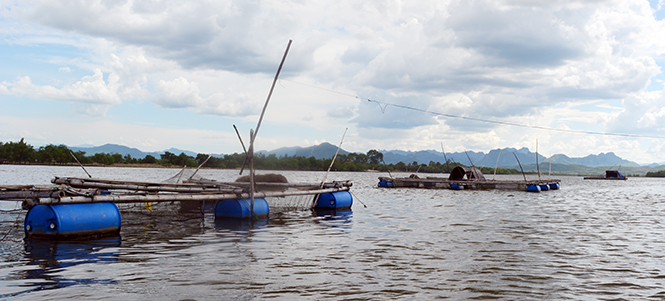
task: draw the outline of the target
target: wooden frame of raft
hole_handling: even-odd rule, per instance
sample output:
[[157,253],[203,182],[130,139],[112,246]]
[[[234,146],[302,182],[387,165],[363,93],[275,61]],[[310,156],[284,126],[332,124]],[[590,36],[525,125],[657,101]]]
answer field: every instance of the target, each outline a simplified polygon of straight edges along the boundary
[[[250,199],[249,183],[239,182],[194,181],[180,184],[123,181],[88,178],[62,178],[56,177],[51,181],[58,186],[36,186],[28,185],[0,186],[0,200],[24,200],[24,209],[28,209],[35,205],[44,204],[64,204],[106,202],[119,203],[160,202],[179,201],[203,201],[233,199]],[[322,184],[316,183],[255,183],[258,187],[262,187],[264,191],[254,191],[253,196],[257,198],[297,196],[302,195],[315,195],[349,190],[352,185],[351,181],[334,181]]]

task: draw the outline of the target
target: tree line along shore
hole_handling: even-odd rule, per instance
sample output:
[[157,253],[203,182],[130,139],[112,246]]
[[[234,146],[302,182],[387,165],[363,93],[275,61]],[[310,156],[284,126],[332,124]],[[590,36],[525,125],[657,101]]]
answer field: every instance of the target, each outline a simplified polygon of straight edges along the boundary
[[[79,162],[84,165],[113,166],[170,167],[197,167],[207,159],[204,168],[235,169],[241,168],[245,160],[245,154],[234,153],[208,159],[208,155],[200,153],[195,157],[182,153],[178,155],[167,151],[158,158],[148,154],[143,158],[134,158],[130,155],[99,153],[88,155],[83,151],[72,152],[67,146],[50,144],[36,149],[22,139],[17,142],[0,143],[0,163],[7,164],[75,165]],[[383,154],[376,150],[371,150],[366,153],[359,153],[339,154],[331,169],[337,171],[363,171],[372,170],[385,172],[392,171],[434,173],[448,172],[457,166],[464,166],[463,164],[452,162],[443,163],[431,161],[427,164],[415,162],[410,163],[384,164],[383,159]],[[258,153],[254,157],[254,165],[256,169],[276,170],[324,171],[329,167],[332,159],[318,159],[314,157],[267,155]],[[497,169],[498,174],[518,174],[518,170],[510,169]],[[489,168],[481,168],[483,173],[493,173],[495,169]]]
[[[182,153],[178,155],[167,151],[158,158],[148,154],[143,158],[134,158],[130,155],[103,153],[88,155],[83,151],[72,152],[67,146],[50,144],[36,149],[22,139],[17,142],[0,142],[0,164],[29,164],[52,165],[76,165],[80,163],[84,165],[130,167],[197,167],[208,158],[203,168],[240,169],[245,160],[245,154],[234,153],[208,159],[209,154],[200,153],[195,157]],[[455,167],[465,165],[449,160],[445,163],[431,161],[427,164],[415,162],[409,163],[399,162],[395,164],[385,164],[382,153],[376,150],[371,150],[366,153],[357,153],[339,154],[334,163],[331,170],[338,171],[365,171],[370,170],[384,172],[411,172],[434,173],[447,173]],[[314,157],[265,155],[260,153],[254,156],[254,165],[256,169],[271,170],[323,171],[328,169],[332,159],[318,159]],[[497,174],[520,174],[521,172],[515,169],[496,168]],[[665,170],[646,173],[646,177],[665,177]],[[493,174],[495,170],[490,167],[477,167],[485,174]]]

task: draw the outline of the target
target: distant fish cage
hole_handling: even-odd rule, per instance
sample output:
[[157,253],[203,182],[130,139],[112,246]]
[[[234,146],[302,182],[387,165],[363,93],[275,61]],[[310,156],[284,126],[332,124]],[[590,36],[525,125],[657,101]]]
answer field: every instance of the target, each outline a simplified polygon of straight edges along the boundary
[[487,180],[479,169],[472,167],[466,167],[458,166],[453,169],[448,178],[434,177],[421,178],[415,175],[403,178],[379,177],[378,187],[385,188],[417,188],[440,189],[465,190],[472,189],[480,190],[487,189],[496,189],[535,192],[551,190],[556,190],[560,188],[560,180],[556,179],[523,181]]

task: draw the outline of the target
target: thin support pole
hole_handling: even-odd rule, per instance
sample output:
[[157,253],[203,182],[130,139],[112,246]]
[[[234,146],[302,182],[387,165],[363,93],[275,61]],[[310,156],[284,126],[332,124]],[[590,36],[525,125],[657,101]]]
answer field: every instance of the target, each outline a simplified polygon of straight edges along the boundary
[[[254,211],[254,203],[255,181],[254,175],[253,154],[253,143],[250,143],[248,154],[248,159],[250,175],[250,190],[249,192],[251,204],[250,202],[250,210],[252,218],[253,220],[256,216],[256,215]],[[250,130],[250,138],[253,142],[253,138],[255,133],[251,128]]]
[[282,68],[286,58],[292,42],[292,40],[289,40],[288,44],[275,76],[270,90],[263,108],[258,122],[255,130],[250,130],[250,140],[249,149],[247,154],[248,160],[250,167],[250,190],[251,208],[252,219],[256,219],[256,214],[254,211],[254,192],[255,188],[254,171],[253,161],[254,151],[254,143],[264,116],[270,99]]
[[180,182],[181,178],[182,177],[187,166],[186,163],[183,167],[183,168],[180,173],[180,177],[179,175],[177,182],[176,180],[176,184]]
[[205,163],[207,163],[207,162],[212,156],[212,154],[210,154],[197,168],[193,174],[187,179],[190,180],[191,180],[196,174]]
[[240,173],[238,174],[242,175],[242,171],[243,172],[247,162],[248,158],[248,153],[241,136],[235,124],[233,126],[237,134],[237,135],[242,147],[245,154],[245,158],[241,167]]
[[89,177],[89,178],[93,178],[92,177],[87,171],[81,163],[76,157],[71,150],[70,153],[71,155],[84,171]]
[[470,162],[472,167],[475,167],[474,163],[471,159],[470,156],[469,156],[467,151],[465,151],[465,153],[467,157]]
[[[326,173],[324,178],[321,184],[321,187],[319,188],[323,188],[324,185],[328,175],[335,161],[339,151],[340,150],[346,133],[348,129],[348,127],[347,126],[343,135],[337,150]],[[317,194],[313,203],[313,206],[311,207],[316,207],[320,194]]]
[[515,153],[513,152],[514,155],[520,167],[525,182],[527,181],[523,169],[519,160]]
[[265,103],[256,128],[254,132],[254,136],[251,139],[250,143],[250,147],[254,144],[255,137],[258,133],[261,124],[270,99],[277,81],[282,68],[290,48],[292,41],[293,40],[289,40],[286,50],[284,54],[281,62],[279,66],[273,82]]
[[495,180],[496,173],[498,166],[498,164],[502,150],[503,149],[501,149],[499,154],[497,158],[497,160],[494,171],[493,180]]
[[539,159],[538,156],[538,139],[536,139],[536,165],[538,174],[538,178],[539,182],[541,180],[540,173],[540,168],[538,160]]
[[444,157],[445,163],[446,169],[447,167],[449,174],[450,172],[450,170],[447,158],[446,156],[444,147],[442,142],[441,141],[441,146],[443,155]]

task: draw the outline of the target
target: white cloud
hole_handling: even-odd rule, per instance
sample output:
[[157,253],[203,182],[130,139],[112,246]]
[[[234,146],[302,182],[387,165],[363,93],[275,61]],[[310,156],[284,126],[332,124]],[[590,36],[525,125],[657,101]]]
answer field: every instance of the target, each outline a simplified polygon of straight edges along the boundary
[[109,76],[108,84],[103,78],[102,72],[97,68],[93,75],[84,77],[79,81],[59,89],[52,86],[41,86],[33,84],[30,78],[26,76],[19,79],[12,83],[4,82],[0,83],[0,88],[4,93],[19,96],[24,96],[35,99],[58,100],[73,102],[79,102],[91,104],[117,104],[121,102],[120,98],[116,93],[118,77],[114,76]]
[[[258,115],[287,40],[294,40],[281,76],[325,88],[316,90],[280,84],[266,120],[278,124],[320,129],[353,125],[359,141],[351,143],[365,151],[380,145],[411,149],[429,147],[431,139],[446,139],[462,148],[482,150],[531,142],[537,136],[547,136],[554,148],[573,152],[610,147],[616,140],[528,130],[443,117],[397,107],[382,108],[366,99],[455,115],[544,126],[598,131],[663,133],[663,91],[644,92],[650,80],[662,74],[662,56],[665,52],[665,22],[656,20],[648,2],[636,0],[558,1],[509,0],[499,1],[320,1],[313,3],[284,0],[255,2],[229,0],[196,2],[160,1],[133,1],[114,2],[98,1],[38,1],[11,3],[0,11],[5,27],[0,32],[9,44],[30,47],[50,45],[64,48],[40,59],[71,78],[47,80],[43,74],[23,74],[1,79],[0,93],[68,102],[77,113],[99,115],[130,100],[149,100],[164,108],[185,109],[198,114],[226,116],[246,121]],[[617,103],[623,101],[619,109],[582,110],[579,105]],[[299,137],[296,141],[335,140],[330,137]],[[625,147],[635,150],[645,144],[629,144]],[[344,96],[323,89],[348,93]]]
[[157,92],[156,93],[154,102],[166,108],[183,108],[196,107],[203,101],[199,96],[199,89],[197,83],[191,83],[182,77],[180,77],[170,82],[160,80],[156,88]]

